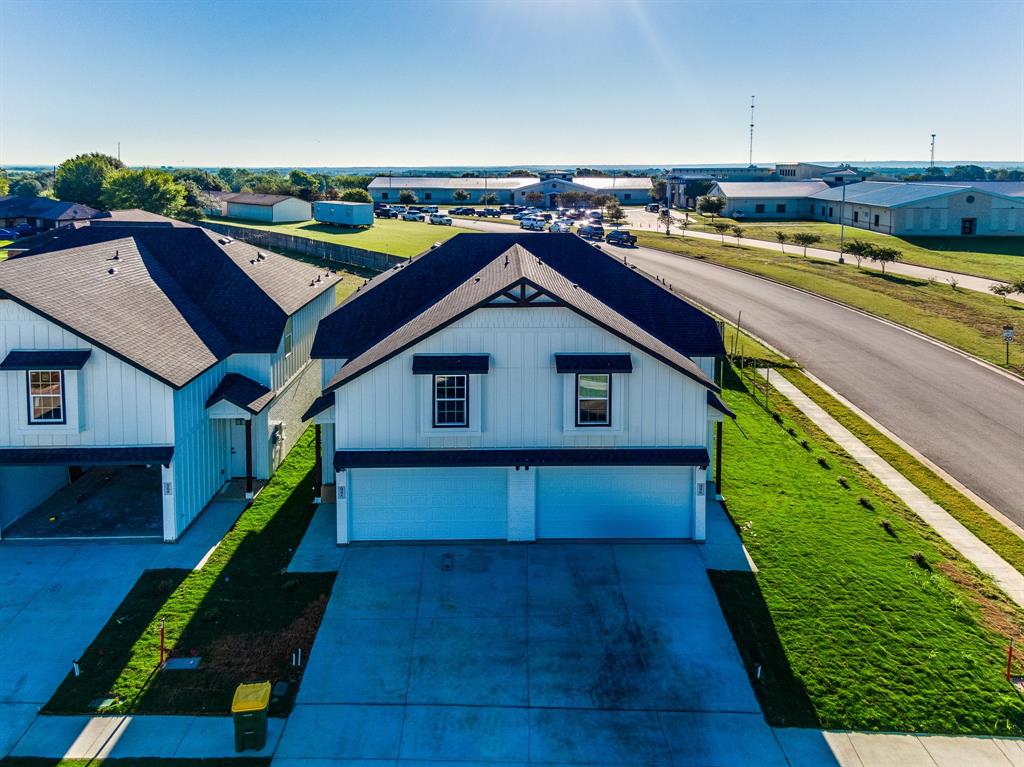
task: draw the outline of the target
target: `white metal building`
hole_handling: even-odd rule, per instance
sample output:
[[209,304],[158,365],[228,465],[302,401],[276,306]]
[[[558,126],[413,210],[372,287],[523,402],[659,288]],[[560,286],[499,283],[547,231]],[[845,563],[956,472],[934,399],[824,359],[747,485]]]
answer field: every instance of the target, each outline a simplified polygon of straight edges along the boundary
[[255,194],[237,193],[225,199],[227,217],[272,223],[282,223],[308,221],[312,218],[311,203],[292,196],[268,194]]
[[312,353],[323,362],[324,393],[307,413],[322,429],[325,454],[333,455],[333,474],[325,464],[323,482],[336,486],[338,542],[409,539],[671,538],[704,539],[704,510],[717,422],[727,414],[713,379],[715,358],[725,351],[715,320],[663,287],[572,235],[464,234],[375,280],[321,322]]
[[[94,472],[119,467],[114,482],[139,482],[144,489],[131,501],[151,509],[159,521],[152,526],[166,540],[176,540],[226,482],[239,478],[249,497],[272,472],[302,432],[301,415],[320,391],[319,364],[308,356],[318,321],[334,307],[334,278],[324,270],[232,240],[195,226],[121,221],[66,230],[43,245],[0,264],[0,528],[4,528]],[[96,493],[114,492],[113,485]]]
[[813,194],[829,189],[828,185],[822,181],[788,181],[784,182],[717,182],[709,192],[709,196],[719,196],[725,200],[722,216],[740,219],[789,219],[808,218],[811,214],[811,204],[808,198]]

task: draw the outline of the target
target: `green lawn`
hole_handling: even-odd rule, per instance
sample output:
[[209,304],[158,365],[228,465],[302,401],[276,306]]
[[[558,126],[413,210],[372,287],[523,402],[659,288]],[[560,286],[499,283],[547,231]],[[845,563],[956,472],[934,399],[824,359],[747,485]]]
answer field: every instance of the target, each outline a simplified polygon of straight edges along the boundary
[[0,240],[0,261],[6,260],[7,254],[4,248],[12,242],[11,240]]
[[[784,254],[755,248],[634,230],[638,237],[638,244],[711,261],[766,277],[828,297],[917,330],[997,365],[1005,367],[1005,346],[1002,340],[1002,327],[1008,323],[1019,327],[1024,320],[1024,306],[1014,302],[1006,303],[994,296],[973,291],[951,289],[948,284],[859,269],[854,265]],[[1024,334],[1017,334],[1021,341],[1012,346],[1009,369],[1024,374]]]
[[[1024,237],[899,237],[848,226],[845,230],[846,242],[858,239],[897,248],[902,251],[904,262],[1007,281],[1024,277]],[[779,229],[791,234],[797,232],[811,232],[823,238],[816,247],[839,251],[840,229],[838,224],[814,221],[778,221],[774,222],[739,220],[717,217],[719,221],[732,225],[740,225],[748,237],[776,242],[775,233]],[[690,212],[690,217],[698,220],[697,229],[714,232],[710,225],[711,218]]]
[[[313,515],[313,430],[307,430],[260,494],[242,514],[201,570],[146,571],[81,658],[81,677],[68,675],[44,709],[51,713],[85,713],[91,711],[91,700],[108,697],[117,702],[104,713],[228,713],[234,688],[241,682],[288,680],[291,684],[291,696],[271,711],[286,714],[303,672],[288,665],[289,654],[300,646],[308,657],[336,574],[293,574],[285,570]],[[159,621],[165,619],[167,644],[178,655],[203,657],[199,671],[156,671],[159,659]]]
[[797,369],[782,370],[784,376],[909,480],[933,501],[948,512],[1014,567],[1024,574],[1024,540],[991,516],[913,456],[840,402]]
[[210,218],[203,221],[221,223],[292,235],[406,257],[414,256],[426,250],[435,242],[444,241],[461,232],[472,231],[453,226],[448,227],[394,219],[376,219],[374,225],[367,228],[349,230],[312,221],[282,224],[268,224],[240,219]]
[[[760,571],[756,574],[712,572],[712,581],[770,724],[866,730],[1024,735],[1024,701],[1003,677],[1008,636],[1024,641],[1024,614],[880,484],[775,393],[772,404],[779,413],[778,423],[748,392],[745,382],[729,369],[723,394],[739,421],[725,423],[723,488],[730,514]],[[762,665],[761,681],[754,680],[757,664]]]

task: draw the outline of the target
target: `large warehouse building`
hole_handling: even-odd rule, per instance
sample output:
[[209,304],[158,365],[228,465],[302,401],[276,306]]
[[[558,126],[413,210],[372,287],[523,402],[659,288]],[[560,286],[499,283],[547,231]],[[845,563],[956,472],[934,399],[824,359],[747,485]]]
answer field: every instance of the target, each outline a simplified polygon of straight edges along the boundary
[[1024,236],[1024,184],[1009,182],[972,182],[921,183],[862,181],[845,184],[833,185],[827,175],[825,181],[719,182],[712,187],[710,194],[725,198],[724,216],[742,219],[819,220],[896,235],[993,236]]
[[[625,206],[651,203],[652,180],[647,177],[575,176],[571,172],[549,171],[536,176],[516,177],[420,177],[378,176],[367,187],[375,202],[398,203],[401,191],[410,190],[416,194],[418,202],[433,204],[481,203],[485,197],[494,193],[499,204],[528,204],[527,194],[538,193],[544,195],[544,204],[550,207],[558,207],[560,196],[567,192],[613,195]],[[464,200],[456,199],[455,194],[460,189],[470,196]]]

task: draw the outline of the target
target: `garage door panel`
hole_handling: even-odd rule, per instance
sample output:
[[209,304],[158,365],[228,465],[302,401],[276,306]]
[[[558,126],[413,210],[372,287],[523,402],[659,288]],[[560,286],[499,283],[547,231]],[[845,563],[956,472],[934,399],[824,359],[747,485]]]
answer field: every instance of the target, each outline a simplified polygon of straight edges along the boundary
[[537,470],[537,538],[692,538],[692,471],[685,467],[548,467]]
[[422,540],[505,539],[507,528],[507,472],[505,468],[465,469],[430,468],[426,469],[352,469],[350,481],[351,540]]

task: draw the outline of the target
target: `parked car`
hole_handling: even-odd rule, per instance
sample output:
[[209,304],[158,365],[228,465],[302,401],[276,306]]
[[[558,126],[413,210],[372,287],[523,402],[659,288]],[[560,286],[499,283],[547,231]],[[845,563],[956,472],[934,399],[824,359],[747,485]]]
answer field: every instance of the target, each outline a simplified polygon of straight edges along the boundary
[[501,214],[515,214],[522,210],[522,206],[512,205],[501,205],[500,210]]
[[13,229],[0,229],[0,240],[12,240],[16,239],[18,235]]
[[501,211],[497,208],[489,207],[483,209],[476,214],[483,217],[500,217]]
[[603,222],[604,219],[603,212],[596,210],[589,212],[588,216],[590,220],[598,222]]
[[577,220],[582,219],[584,215],[583,211],[576,209],[571,209],[566,215],[566,217],[573,220]]
[[520,225],[521,229],[529,230],[542,231],[545,229],[546,222],[542,219],[537,217],[528,217],[520,220]]
[[604,235],[604,230],[602,225],[598,223],[592,223],[580,227],[577,233],[579,236],[588,239],[603,239]]
[[460,215],[472,216],[477,215],[477,210],[473,207],[462,207],[459,214]]
[[610,244],[625,246],[634,246],[637,241],[637,237],[627,230],[615,230],[608,233],[604,240]]
[[445,225],[452,226],[452,219],[447,215],[438,212],[430,213],[429,222],[430,224]]
[[408,221],[415,221],[424,222],[426,217],[424,213],[417,211],[413,210],[409,210],[402,214],[401,219]]
[[395,205],[390,208],[398,214],[404,213],[409,209],[404,205]]
[[552,232],[558,232],[567,233],[572,231],[573,222],[563,219],[559,219],[552,223],[549,230]]
[[431,214],[435,214],[439,212],[438,206],[430,205],[426,206],[421,206],[421,210],[426,213]]
[[398,212],[391,208],[385,206],[375,210],[374,213],[377,218],[384,218],[393,219],[398,218]]
[[646,211],[651,212],[658,213],[660,210],[660,205],[657,203],[651,203],[645,206]]

